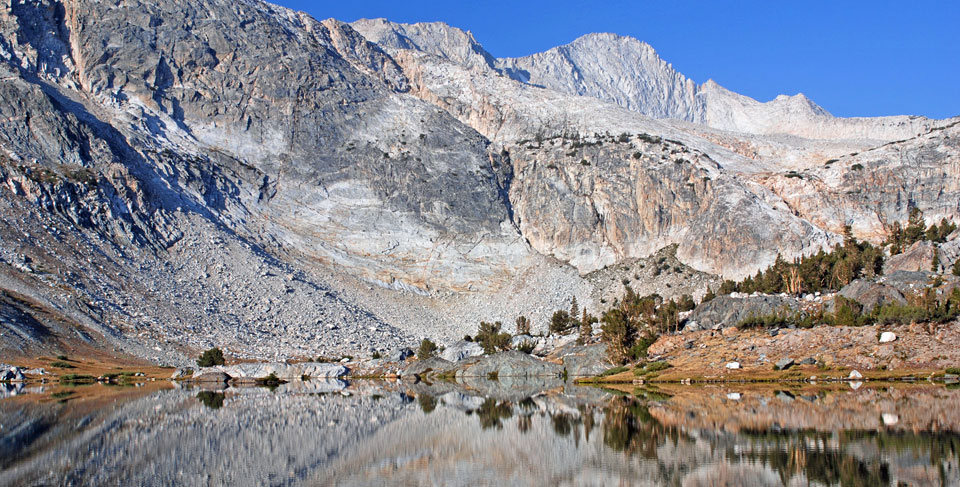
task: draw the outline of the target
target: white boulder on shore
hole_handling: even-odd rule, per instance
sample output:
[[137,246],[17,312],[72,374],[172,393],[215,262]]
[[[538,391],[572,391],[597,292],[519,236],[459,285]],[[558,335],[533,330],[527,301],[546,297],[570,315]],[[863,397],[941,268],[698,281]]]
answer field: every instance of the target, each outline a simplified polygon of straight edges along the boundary
[[891,332],[887,331],[889,332],[885,332],[881,333],[879,340],[879,343],[889,343],[894,341],[897,339],[897,335],[895,333]]

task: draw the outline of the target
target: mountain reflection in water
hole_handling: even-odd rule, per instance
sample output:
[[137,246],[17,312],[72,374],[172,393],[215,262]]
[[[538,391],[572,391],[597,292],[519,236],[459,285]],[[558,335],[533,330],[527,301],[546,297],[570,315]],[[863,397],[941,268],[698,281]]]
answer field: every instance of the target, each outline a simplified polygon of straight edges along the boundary
[[654,390],[626,387],[618,391],[553,383],[536,391],[494,383],[424,384],[313,381],[275,388],[231,388],[223,391],[174,388],[116,390],[97,385],[68,389],[34,390],[0,400],[0,485],[510,485],[843,486],[960,485],[960,390],[934,385],[868,385],[854,391],[842,384],[825,388],[806,385],[790,389],[674,386]]

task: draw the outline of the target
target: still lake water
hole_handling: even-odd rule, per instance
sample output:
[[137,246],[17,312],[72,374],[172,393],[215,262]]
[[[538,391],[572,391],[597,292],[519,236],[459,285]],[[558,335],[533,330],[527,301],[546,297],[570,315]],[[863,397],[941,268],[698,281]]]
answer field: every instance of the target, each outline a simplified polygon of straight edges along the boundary
[[1,390],[7,397],[0,400],[0,485],[246,486],[275,485],[419,485],[762,486],[960,486],[960,390],[945,385],[865,384],[854,390],[849,384],[760,387],[669,386],[654,390],[623,386],[618,391],[559,384],[515,384],[483,381],[466,385],[312,381],[278,388],[230,388],[223,391],[177,388],[157,382],[138,387],[85,386],[73,388]]

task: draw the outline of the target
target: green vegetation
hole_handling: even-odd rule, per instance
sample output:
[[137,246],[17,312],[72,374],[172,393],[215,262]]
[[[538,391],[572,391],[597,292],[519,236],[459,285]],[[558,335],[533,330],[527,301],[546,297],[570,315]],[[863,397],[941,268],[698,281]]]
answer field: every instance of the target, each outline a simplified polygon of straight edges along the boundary
[[432,341],[430,339],[424,338],[421,342],[416,355],[419,360],[425,360],[434,357],[439,347]]
[[197,365],[201,367],[208,367],[218,365],[224,365],[225,361],[222,351],[218,348],[215,347],[203,352],[197,360]]
[[945,373],[949,374],[960,375],[960,367],[950,367],[945,370]]
[[59,377],[59,382],[64,383],[72,383],[76,384],[87,383],[92,383],[96,382],[96,378],[90,375],[74,374],[67,374]]
[[531,333],[530,323],[529,319],[522,315],[516,319],[516,334],[521,335],[530,335]]
[[883,251],[867,242],[858,241],[851,236],[849,226],[845,230],[846,237],[843,245],[837,245],[829,253],[822,250],[816,254],[796,259],[791,263],[779,257],[771,267],[738,283],[728,280],[721,285],[719,294],[728,294],[735,291],[747,293],[758,292],[774,294],[779,293],[801,294],[807,292],[816,292],[836,290],[861,277],[870,277],[882,274],[883,261]]
[[667,369],[671,367],[670,364],[664,361],[657,361],[644,364],[634,369],[633,374],[637,376],[644,376],[662,371]]
[[957,229],[957,225],[942,218],[939,225],[926,226],[922,211],[915,207],[910,210],[906,227],[897,222],[892,225],[889,236],[883,245],[890,246],[891,255],[899,254],[918,241],[929,241],[942,244],[950,234]]
[[70,369],[70,368],[74,368],[76,367],[67,362],[58,360],[51,363],[51,367]]
[[374,351],[371,356],[371,358],[375,360],[378,359],[382,358],[382,356],[380,352],[378,351]]
[[58,355],[55,357],[59,360],[66,361],[68,360],[68,357],[65,355]]
[[855,327],[873,325],[908,325],[912,323],[934,323],[941,324],[950,322],[960,317],[960,288],[955,288],[949,296],[937,298],[936,289],[928,288],[923,293],[909,296],[907,304],[889,303],[876,307],[869,313],[865,313],[861,304],[839,295],[835,297],[834,312],[799,313],[786,308],[767,315],[756,316],[752,315],[738,323],[738,328],[771,328],[786,327],[792,325],[803,328],[808,328],[818,324]]
[[605,377],[621,373],[629,370],[629,367],[623,366],[618,366],[606,370],[598,375],[597,377]]
[[957,259],[952,268],[952,274],[956,276],[960,276],[960,259]]
[[509,350],[510,333],[502,332],[502,323],[498,321],[494,323],[481,322],[479,329],[475,337],[475,341],[480,344],[486,354],[492,354],[500,350]]
[[527,354],[531,354],[535,348],[535,344],[530,341],[523,341],[517,345],[517,350]]

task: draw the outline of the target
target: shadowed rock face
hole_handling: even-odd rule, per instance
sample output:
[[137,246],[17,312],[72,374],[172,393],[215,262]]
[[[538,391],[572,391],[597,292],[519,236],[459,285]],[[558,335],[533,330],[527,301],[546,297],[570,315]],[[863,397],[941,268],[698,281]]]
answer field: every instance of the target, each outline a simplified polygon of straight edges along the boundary
[[[132,150],[161,149],[232,161],[244,171],[233,183],[238,188],[223,205],[221,217],[241,224],[244,233],[260,228],[265,237],[316,259],[349,265],[361,274],[386,282],[400,280],[417,287],[464,287],[496,269],[511,268],[522,260],[525,250],[510,222],[504,187],[509,169],[487,150],[488,142],[441,111],[402,94],[409,86],[393,59],[345,25],[335,21],[318,22],[307,16],[259,2],[194,2],[128,3],[120,7],[73,2],[15,6],[5,17],[4,32],[13,41],[16,61],[29,67],[23,74],[49,79],[46,89],[63,98],[76,98],[106,126],[92,128],[96,136],[126,139]],[[110,153],[102,142],[99,154],[84,148],[91,144],[43,126],[35,128],[61,137],[41,141],[38,147],[23,147],[14,133],[7,148],[20,155],[43,156],[42,161],[61,159],[53,154],[80,145],[71,162],[95,167],[127,155]],[[474,270],[467,280],[438,268],[458,261]],[[477,246],[490,246],[491,262],[481,262],[464,255]],[[70,118],[72,111],[87,109],[66,105],[50,111]],[[162,164],[157,157],[141,156],[150,170]],[[421,265],[431,253],[438,255],[432,270]],[[58,34],[41,37],[41,30]]]

